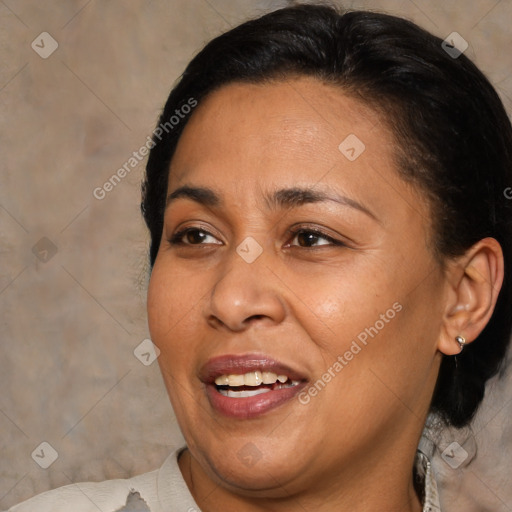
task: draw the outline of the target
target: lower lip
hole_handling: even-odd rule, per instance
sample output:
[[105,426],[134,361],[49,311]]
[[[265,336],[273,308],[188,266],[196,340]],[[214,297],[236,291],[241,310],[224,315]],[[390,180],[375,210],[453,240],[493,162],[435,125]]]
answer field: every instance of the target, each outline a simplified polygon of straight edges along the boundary
[[215,385],[211,384],[206,386],[207,395],[211,405],[218,412],[226,416],[241,419],[248,419],[260,416],[290,401],[305,387],[306,383],[301,383],[292,387],[284,388],[267,392],[250,397],[239,398],[229,397],[225,396],[218,392]]

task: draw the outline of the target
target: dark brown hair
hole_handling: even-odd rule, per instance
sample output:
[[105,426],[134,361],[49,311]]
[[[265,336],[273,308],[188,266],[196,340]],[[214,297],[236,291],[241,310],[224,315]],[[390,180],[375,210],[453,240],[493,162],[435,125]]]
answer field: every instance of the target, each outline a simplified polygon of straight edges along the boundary
[[[192,99],[199,102],[216,89],[232,82],[260,83],[297,75],[307,75],[334,84],[380,111],[396,138],[398,167],[403,177],[414,182],[426,193],[431,205],[433,232],[432,247],[440,259],[461,255],[481,238],[494,237],[501,244],[505,257],[505,280],[492,318],[480,336],[460,354],[456,365],[453,357],[444,356],[431,407],[453,426],[462,426],[470,421],[483,397],[486,381],[498,372],[509,342],[512,319],[510,270],[512,266],[511,201],[504,196],[504,190],[512,184],[512,129],[503,105],[490,83],[471,61],[463,55],[454,58],[443,49],[441,40],[410,22],[390,15],[359,11],[341,13],[332,7],[302,5],[279,10],[243,24],[212,40],[190,63],[170,94],[159,122],[163,124]],[[170,162],[188,117],[152,141],[155,145],[150,153],[143,188],[142,211],[151,235],[150,264],[154,263],[161,240]]]

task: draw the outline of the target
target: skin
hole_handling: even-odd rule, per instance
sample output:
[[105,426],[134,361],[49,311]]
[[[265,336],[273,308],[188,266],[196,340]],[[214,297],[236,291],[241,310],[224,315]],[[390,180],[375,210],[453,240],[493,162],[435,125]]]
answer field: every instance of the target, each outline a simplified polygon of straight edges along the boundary
[[[443,355],[459,353],[455,336],[464,335],[469,344],[490,319],[504,271],[500,245],[493,239],[483,239],[460,258],[441,263],[433,255],[430,209],[420,188],[402,181],[396,169],[393,137],[378,115],[357,99],[312,78],[295,78],[266,85],[230,84],[213,93],[197,107],[183,133],[171,165],[168,194],[184,185],[211,188],[222,202],[207,206],[189,198],[177,198],[166,209],[162,241],[151,276],[148,297],[149,325],[152,339],[161,351],[159,362],[170,399],[189,448],[179,458],[180,469],[201,511],[388,510],[409,512],[422,510],[411,481],[414,458]],[[401,309],[306,406],[295,399],[259,417],[244,420],[225,417],[212,408],[197,374],[211,357],[227,354],[262,353],[300,370],[312,385],[348,350],[357,336],[397,303]],[[344,195],[369,211],[331,201],[270,208],[264,197],[277,189],[300,187]],[[366,145],[363,153],[351,162],[337,148],[349,134],[355,134]],[[249,264],[235,250],[248,236],[256,240],[264,252]],[[342,244],[336,246],[327,238],[288,233],[289,228],[319,229]],[[249,446],[259,454],[259,460],[250,468],[238,454]],[[196,228],[177,245],[168,241],[182,228]]]

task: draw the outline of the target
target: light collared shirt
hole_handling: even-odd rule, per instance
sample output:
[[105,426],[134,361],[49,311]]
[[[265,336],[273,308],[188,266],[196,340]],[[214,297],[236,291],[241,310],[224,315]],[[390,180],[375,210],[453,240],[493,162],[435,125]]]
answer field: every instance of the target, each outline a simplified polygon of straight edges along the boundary
[[431,458],[433,454],[434,446],[432,442],[425,437],[422,437],[416,454],[415,477],[419,479],[421,483],[421,487],[424,491],[423,500],[423,512],[441,512],[439,496],[434,471],[431,462]]

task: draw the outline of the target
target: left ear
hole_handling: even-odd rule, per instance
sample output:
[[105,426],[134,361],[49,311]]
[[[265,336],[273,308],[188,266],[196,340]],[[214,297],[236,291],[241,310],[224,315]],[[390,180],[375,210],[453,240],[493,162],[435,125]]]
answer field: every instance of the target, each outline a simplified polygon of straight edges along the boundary
[[462,256],[448,263],[446,270],[449,288],[443,321],[443,326],[438,344],[438,350],[447,355],[454,355],[460,353],[460,348],[455,338],[460,335],[469,343],[475,340],[485,327],[492,316],[503,280],[504,274],[504,262],[502,249],[499,243],[493,238],[484,238],[475,244]]

